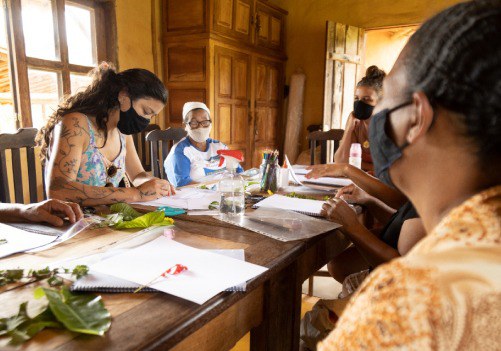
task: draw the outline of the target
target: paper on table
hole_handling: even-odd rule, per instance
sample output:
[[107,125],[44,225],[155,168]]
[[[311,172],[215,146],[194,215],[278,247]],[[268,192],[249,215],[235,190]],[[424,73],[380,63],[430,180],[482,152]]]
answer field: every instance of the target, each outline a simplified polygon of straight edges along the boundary
[[184,245],[162,236],[150,242],[138,247],[116,255],[91,266],[91,270],[110,275],[140,284],[146,284],[169,268],[177,264],[187,265],[188,270],[178,275],[159,280],[150,286],[158,290],[201,304],[228,288],[242,283],[259,275],[267,270],[267,268]]
[[319,216],[323,205],[325,201],[307,199],[293,198],[281,195],[275,194],[255,204],[255,207],[270,208],[276,208],[285,210],[289,210],[301,213],[315,216]]
[[[132,292],[142,285],[135,283],[109,275],[90,270],[88,274],[74,282],[70,289],[73,291],[86,291],[109,292]],[[210,252],[240,260],[245,261],[245,253],[243,249],[225,249],[223,250],[207,250]],[[89,264],[99,262],[99,256],[103,259],[113,256],[112,254],[89,255],[87,263],[85,257],[80,259],[78,264]],[[227,289],[227,291],[246,291],[246,283],[245,281],[238,285]],[[141,290],[144,292],[156,291],[156,290],[149,288]],[[121,250],[114,253],[115,254],[125,251]],[[74,265],[69,265],[70,269],[74,268]],[[58,267],[62,265],[57,265],[53,267]],[[72,276],[68,278],[71,280]]]
[[[306,183],[303,182],[299,179],[300,175],[297,175],[295,171],[298,167],[294,168],[291,164],[286,154],[285,156],[285,161],[290,173],[291,177],[292,177],[292,181],[302,186],[304,186],[317,190],[325,191],[330,192],[335,192],[338,190],[331,186],[319,185],[318,184]],[[306,179],[303,175],[303,180]]]
[[176,190],[176,195],[164,197],[162,198],[146,202],[136,202],[135,204],[158,207],[161,206],[167,206],[189,210],[200,210],[207,209],[211,203],[215,201],[220,202],[220,196],[219,192],[209,190],[194,188],[184,188]]
[[328,185],[331,186],[345,186],[350,185],[353,183],[349,178],[331,177],[322,177],[314,179],[309,179],[307,178],[303,175],[297,175],[297,179],[304,185],[307,186],[310,184]]
[[17,253],[43,246],[57,240],[56,236],[31,233],[5,224],[0,223],[0,239],[5,239],[6,243],[0,245],[0,258],[8,256]]

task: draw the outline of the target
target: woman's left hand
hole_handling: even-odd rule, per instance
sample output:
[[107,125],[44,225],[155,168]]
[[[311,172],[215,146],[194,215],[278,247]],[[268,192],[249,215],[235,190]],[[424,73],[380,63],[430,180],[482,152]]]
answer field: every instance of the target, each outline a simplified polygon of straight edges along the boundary
[[361,225],[361,224],[358,220],[356,213],[348,204],[347,202],[339,198],[333,198],[325,203],[322,208],[321,215],[327,219],[342,225],[341,230],[350,232],[355,228]]

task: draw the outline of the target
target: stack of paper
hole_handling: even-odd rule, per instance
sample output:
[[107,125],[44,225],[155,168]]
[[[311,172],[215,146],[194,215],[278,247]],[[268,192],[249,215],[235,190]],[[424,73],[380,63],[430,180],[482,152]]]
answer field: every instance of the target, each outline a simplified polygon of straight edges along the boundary
[[254,207],[259,208],[273,208],[293,211],[313,216],[319,216],[323,205],[325,201],[307,199],[293,198],[281,195],[275,194],[257,203]]
[[112,276],[142,285],[147,284],[170,268],[177,264],[185,265],[189,269],[177,275],[156,280],[150,287],[197,303],[202,304],[217,294],[229,288],[240,284],[259,275],[267,270],[267,268],[229,257],[187,246],[162,236],[150,242],[135,248],[120,253],[91,266],[89,270]]
[[188,210],[208,210],[211,203],[215,201],[220,202],[220,196],[219,192],[209,190],[194,188],[183,188],[176,190],[176,195],[169,196],[146,202],[136,202],[136,204],[158,207],[163,206],[167,206],[175,208],[180,208]]

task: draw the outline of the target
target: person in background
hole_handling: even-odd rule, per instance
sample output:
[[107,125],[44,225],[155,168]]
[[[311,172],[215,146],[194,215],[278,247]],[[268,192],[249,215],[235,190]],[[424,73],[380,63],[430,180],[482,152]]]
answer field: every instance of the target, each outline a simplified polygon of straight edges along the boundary
[[[211,175],[219,173],[225,169],[225,162],[219,167],[220,157],[217,153],[218,150],[227,149],[226,145],[219,141],[209,138],[212,126],[211,114],[209,109],[203,102],[186,102],[183,107],[183,122],[188,135],[173,146],[164,162],[165,171],[169,180],[174,186],[178,187],[197,183]],[[239,165],[238,172],[244,171]]]
[[[428,234],[404,256],[379,267],[367,278],[352,298],[331,333],[319,345],[319,350],[500,350],[501,310],[501,69],[501,0],[476,0],[460,3],[441,12],[424,23],[408,41],[384,83],[384,98],[378,105],[370,125],[371,150],[376,174],[380,179],[387,179],[413,202]],[[324,205],[325,214],[339,213],[346,204],[339,198]]]
[[145,172],[139,158],[131,135],[142,131],[148,126],[150,119],[162,110],[167,100],[167,90],[160,80],[152,73],[143,69],[131,69],[117,73],[108,63],[102,63],[93,73],[93,81],[85,90],[68,97],[61,104],[38,134],[37,139],[46,168],[47,190],[48,197],[77,202],[82,205],[102,205],[120,202],[147,201],[172,194],[174,190],[168,182],[154,177]]
[[362,151],[362,169],[365,171],[373,171],[373,167],[368,136],[369,125],[373,110],[376,105],[382,96],[382,83],[385,76],[385,72],[376,66],[370,66],[366,71],[366,75],[357,84],[355,95],[354,110],[349,116],[345,128],[344,135],[334,156],[335,163],[348,163],[351,145],[353,143],[360,143]]
[[66,202],[54,199],[50,199],[42,202],[24,205],[22,204],[14,204],[0,203],[0,223],[25,222],[45,222],[58,228],[64,224],[63,218],[67,217],[71,224],[83,218],[83,214],[80,208],[76,203]]

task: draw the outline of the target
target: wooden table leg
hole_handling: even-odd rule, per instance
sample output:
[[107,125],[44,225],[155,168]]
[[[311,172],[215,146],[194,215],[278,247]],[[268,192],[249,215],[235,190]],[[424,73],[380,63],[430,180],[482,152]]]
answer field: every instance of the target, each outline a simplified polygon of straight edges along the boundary
[[294,262],[283,270],[268,282],[265,287],[263,310],[263,321],[259,326],[251,330],[251,350],[256,351],[281,351],[288,350],[297,351],[299,347],[300,311],[301,311],[301,287],[302,283],[299,278],[297,273],[297,262]]

